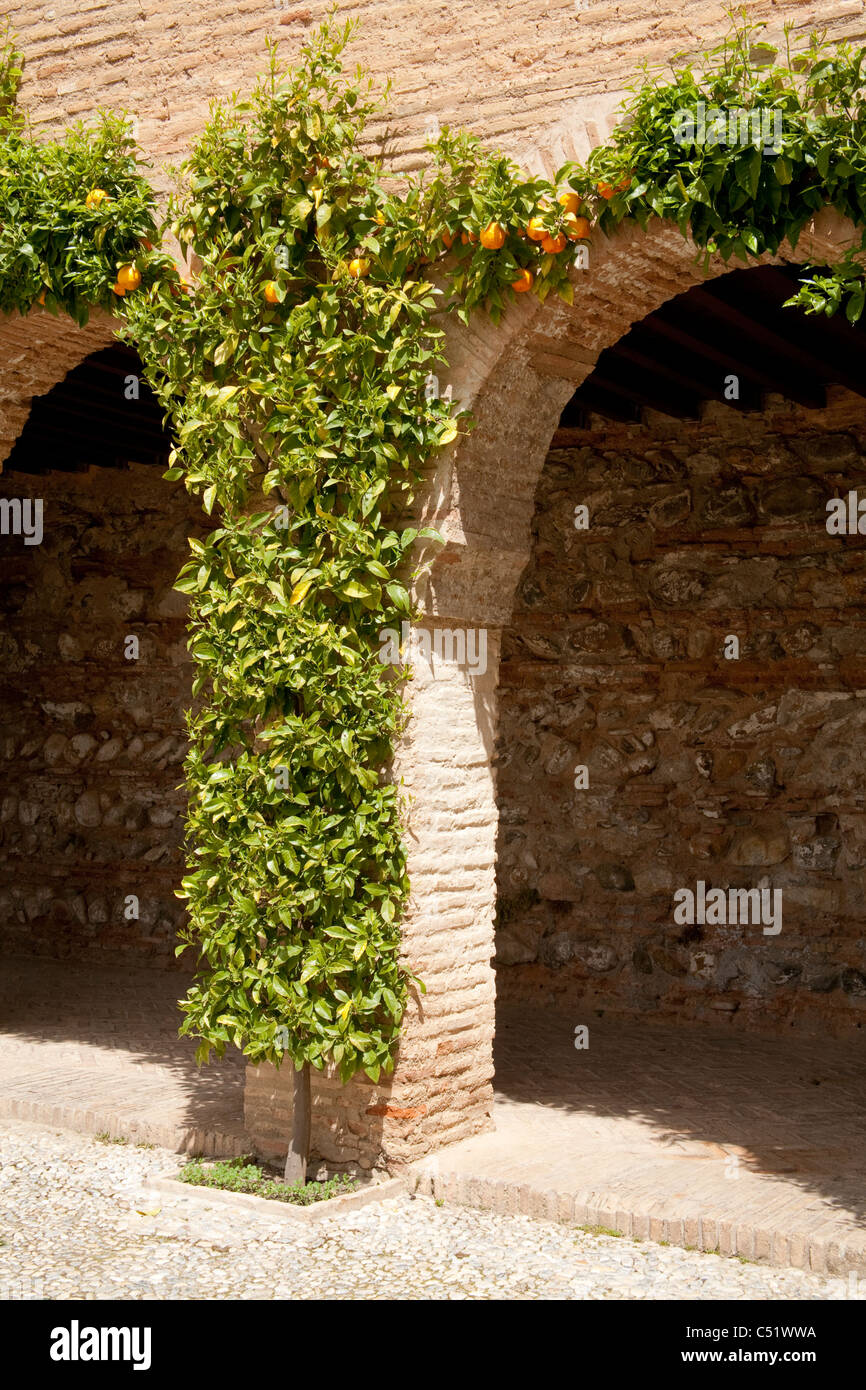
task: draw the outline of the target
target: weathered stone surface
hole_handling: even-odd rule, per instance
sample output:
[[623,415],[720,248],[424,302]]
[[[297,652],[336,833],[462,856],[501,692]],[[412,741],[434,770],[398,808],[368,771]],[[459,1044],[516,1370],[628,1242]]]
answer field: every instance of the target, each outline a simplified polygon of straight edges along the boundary
[[[498,988],[505,998],[571,991],[584,1005],[697,1017],[724,1016],[763,1027],[814,1023],[844,1030],[866,1014],[862,890],[858,876],[866,867],[866,593],[862,580],[866,537],[828,547],[824,503],[828,491],[820,439],[810,413],[791,408],[783,419],[751,417],[745,444],[742,421],[731,415],[700,426],[655,422],[652,428],[605,426],[558,435],[537,492],[533,550],[503,642],[498,795],[502,825],[520,821],[520,844],[499,833],[497,876],[503,893],[517,872],[527,905],[511,897],[509,917],[497,934]],[[673,894],[700,881],[710,887],[782,890],[782,932],[765,937],[762,922],[676,927]],[[866,421],[835,431],[828,411],[828,456],[837,459],[833,490],[866,487]],[[574,500],[604,493],[603,529],[593,524],[578,540],[550,517],[568,516],[568,477]],[[659,458],[676,462],[677,473],[663,498],[654,496]],[[639,512],[650,520],[650,549],[627,547]],[[595,575],[587,603],[578,608],[570,598],[577,574]],[[584,658],[580,667],[549,660],[554,645]],[[628,595],[628,619],[611,621],[607,607]],[[589,789],[571,790],[574,767],[589,768]],[[725,659],[728,635],[739,640],[739,658]],[[526,593],[545,595],[540,605],[523,602]],[[551,729],[564,741],[546,743]]]
[[[17,536],[0,537],[0,625],[17,650],[28,653],[27,665],[5,664],[0,671],[0,763],[5,793],[0,811],[0,895],[0,947],[9,952],[179,968],[173,951],[184,908],[173,893],[183,875],[181,765],[186,745],[184,714],[190,701],[191,663],[170,661],[169,649],[184,644],[184,610],[158,616],[187,552],[186,538],[203,530],[203,517],[183,489],[167,485],[156,468],[134,465],[127,469],[94,468],[84,473],[8,474],[0,478],[1,496],[42,496],[45,516],[43,544],[25,549]],[[124,640],[129,633],[140,637],[139,661],[124,659]],[[139,899],[138,919],[124,912],[130,894]]]
[[781,831],[772,831],[764,832],[750,831],[735,837],[728,854],[730,863],[737,866],[746,866],[765,867],[781,864],[788,856],[790,847],[787,834]]

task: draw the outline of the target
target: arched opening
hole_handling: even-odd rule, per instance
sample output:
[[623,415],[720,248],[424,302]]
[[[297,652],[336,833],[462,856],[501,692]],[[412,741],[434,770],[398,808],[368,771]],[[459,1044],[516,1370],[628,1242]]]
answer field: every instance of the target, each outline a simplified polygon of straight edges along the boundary
[[184,716],[192,684],[184,641],[185,601],[171,590],[185,552],[185,537],[199,526],[196,506],[162,479],[170,443],[135,352],[115,345],[87,358],[45,396],[38,397],[3,469],[2,604],[4,765],[2,907],[0,926],[4,947],[13,953],[110,964],[131,962],[173,967],[180,907],[174,895],[180,869],[181,795],[177,789],[185,746]]
[[[477,432],[457,458],[438,510],[453,548],[430,581],[433,612],[489,624],[489,649],[503,651],[495,697],[474,682],[475,742],[463,736],[452,698],[449,768],[490,754],[495,802],[495,1097],[492,1126],[422,1162],[418,1185],[454,1200],[837,1273],[866,1268],[858,1152],[866,1136],[863,1108],[862,810],[862,537],[828,532],[826,502],[862,487],[866,442],[864,330],[780,309],[799,271],[790,248],[765,267],[703,279],[674,235],[652,228],[643,245],[627,231],[602,244],[574,313],[554,308],[547,325],[527,315],[474,397]],[[759,919],[715,924],[706,912],[711,888],[758,893]],[[697,893],[706,890],[694,923],[674,923],[678,889]],[[781,930],[760,917],[763,887],[781,891]],[[818,264],[836,235],[829,219],[806,251]],[[481,903],[462,941],[484,950]],[[588,531],[574,524],[587,505]]]
[[[855,1156],[862,1139],[860,1034],[866,1011],[862,879],[866,799],[862,776],[863,535],[829,533],[827,500],[855,493],[866,481],[866,332],[840,321],[818,322],[783,308],[798,268],[777,266],[732,273],[666,301],[602,354],[569,401],[539,474],[527,563],[502,637],[496,750],[496,1133],[468,1140],[439,1158],[439,1179],[472,1200],[470,1178],[492,1203],[785,1263],[824,1259],[814,1232],[831,1218],[853,1268],[861,1268],[863,1196]],[[691,894],[692,917],[675,921],[681,891]],[[769,1199],[779,1210],[776,1227],[761,1222]]]
[[208,521],[185,491],[163,479],[170,445],[159,406],[143,378],[141,362],[132,349],[116,342],[86,357],[44,395],[36,396],[0,477],[0,712],[3,788],[0,806],[0,944],[3,954],[3,1025],[6,1041],[0,1053],[3,1101],[39,1118],[70,1117],[80,1128],[112,1128],[173,1144],[204,1129],[240,1127],[240,1070],[229,1066],[200,1081],[191,1058],[195,1044],[177,1039],[178,1001],[194,963],[175,952],[183,907],[175,895],[183,872],[185,713],[191,702],[192,671],[186,644],[187,600],[172,587],[188,552],[187,538],[204,534]]
[[[425,983],[427,993],[410,1001],[394,1077],[387,1085],[359,1082],[321,1097],[320,1117],[335,1137],[333,1155],[401,1163],[422,1161],[421,1180],[437,1169],[445,1192],[474,1204],[492,1201],[514,1210],[519,1172],[558,1179],[545,1165],[562,1138],[545,1130],[543,1118],[573,1111],[573,1103],[543,1089],[547,1061],[526,1047],[527,1030],[508,1028],[503,1006],[523,1007],[526,996],[516,986],[513,995],[494,960],[497,905],[497,848],[509,817],[496,793],[505,769],[495,766],[503,689],[499,687],[499,648],[510,632],[518,585],[532,561],[534,500],[557,423],[574,392],[631,327],[695,285],[711,283],[696,264],[694,247],[670,225],[654,222],[646,232],[627,226],[593,246],[591,275],[576,272],[575,306],[522,300],[496,328],[480,318],[466,326],[446,321],[448,374],[439,379],[475,417],[475,429],[436,459],[415,520],[436,527],[445,540],[418,572],[416,591],[428,631],[452,638],[455,630],[486,631],[486,669],[471,670],[457,659],[430,663],[413,647],[412,720],[397,756],[397,771],[407,789],[407,838],[412,899],[403,932],[407,959]],[[246,1114],[251,1135],[266,1141],[283,1132],[290,1101],[286,1079],[260,1067],[249,1071]],[[765,264],[785,268],[808,256],[816,263],[837,252],[851,230],[833,215],[821,216],[802,235],[797,254],[787,245]],[[501,1087],[503,1050],[510,1043],[523,1093],[506,1095]],[[524,1102],[532,1108],[530,1143],[508,1121]],[[572,1026],[581,1021],[568,1015],[569,1026],[555,1044],[574,1059]],[[494,1031],[499,1055],[499,1103],[493,1116]],[[715,260],[708,276],[723,276],[729,267]],[[631,1082],[624,1109],[636,1103],[636,1086]],[[742,406],[752,404],[745,372]],[[575,1180],[570,1154],[565,1186]],[[647,429],[660,417],[657,410],[647,416]]]

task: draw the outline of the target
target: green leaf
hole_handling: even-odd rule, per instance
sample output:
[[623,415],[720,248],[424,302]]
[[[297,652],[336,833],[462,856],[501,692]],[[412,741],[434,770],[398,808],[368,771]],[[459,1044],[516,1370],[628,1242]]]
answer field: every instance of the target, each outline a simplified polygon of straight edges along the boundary
[[237,339],[229,337],[221,342],[217,347],[214,353],[214,363],[216,367],[222,365],[235,353],[237,346]]
[[453,419],[449,419],[438,434],[436,442],[438,447],[442,447],[452,442],[457,438],[458,432],[457,424]]
[[293,588],[290,599],[290,606],[295,606],[301,603],[311,589],[313,583],[313,579],[302,579]]
[[371,591],[369,587],[356,580],[350,580],[340,586],[339,592],[341,596],[351,599],[365,599],[370,597]]

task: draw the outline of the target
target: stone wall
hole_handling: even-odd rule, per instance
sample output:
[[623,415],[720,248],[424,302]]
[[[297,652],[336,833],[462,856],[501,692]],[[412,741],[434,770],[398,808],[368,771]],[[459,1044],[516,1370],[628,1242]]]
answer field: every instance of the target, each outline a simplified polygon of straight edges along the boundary
[[[43,498],[45,535],[41,545],[25,545],[22,536],[0,536],[0,944],[5,951],[112,962],[124,960],[173,968],[176,930],[184,909],[174,894],[183,871],[181,766],[186,746],[183,714],[190,700],[191,672],[185,645],[186,599],[171,588],[187,553],[186,536],[201,533],[201,515],[183,490],[162,481],[160,469],[134,464],[127,469],[91,468],[85,472],[2,475],[0,498]],[[139,639],[138,660],[125,657],[129,635]],[[130,894],[139,899],[138,921],[131,914]]]
[[[866,537],[827,534],[825,500],[866,486],[866,405],[836,391],[827,411],[806,412],[779,401],[758,418],[713,406],[699,425],[654,416],[653,424],[557,432],[537,492],[532,553],[503,642],[500,686],[497,989],[500,997],[567,997],[587,1008],[639,1011],[680,1018],[734,1018],[763,1026],[859,1027],[866,1018],[866,787],[862,752],[866,724]],[[675,924],[673,894],[702,880],[709,887],[782,889],[782,929],[765,935],[763,925]],[[589,530],[575,529],[574,508],[589,506]],[[587,768],[588,789],[575,789],[575,767]],[[739,640],[739,659],[724,656],[728,637]]]

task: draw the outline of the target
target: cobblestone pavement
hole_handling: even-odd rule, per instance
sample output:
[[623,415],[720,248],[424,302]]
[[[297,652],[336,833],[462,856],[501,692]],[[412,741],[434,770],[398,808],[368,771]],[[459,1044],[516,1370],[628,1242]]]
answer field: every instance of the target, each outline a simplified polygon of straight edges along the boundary
[[23,1121],[8,1120],[0,1136],[0,1297],[64,1299],[448,1299],[735,1299],[752,1300],[866,1298],[866,1282],[845,1282],[795,1270],[781,1270],[698,1252],[584,1232],[545,1222],[441,1205],[429,1198],[393,1198],[312,1226],[294,1226],[248,1208],[205,1207],[195,1198],[154,1193],[150,1181],[177,1168],[178,1158],[166,1150],[117,1145]]
[[[736,1033],[726,1030],[567,1016],[563,1010],[500,1005],[497,1010],[495,1131],[455,1144],[416,1165],[416,1174],[427,1174],[419,1188],[451,1201],[467,1201],[501,1210],[551,1215],[660,1240],[842,1275],[866,1276],[866,1179],[862,1170],[866,1143],[866,1050],[861,1039],[844,1041]],[[589,1048],[574,1048],[574,1025],[589,1022]]]
[[0,1114],[59,1124],[90,1133],[104,1132],[167,1146],[179,1152],[242,1153],[248,1145],[243,1128],[244,1059],[231,1049],[222,1061],[199,1069],[194,1060],[196,1041],[176,1036],[181,1019],[176,1001],[186,993],[187,978],[180,973],[130,967],[116,968],[23,958],[4,960],[0,974]]

